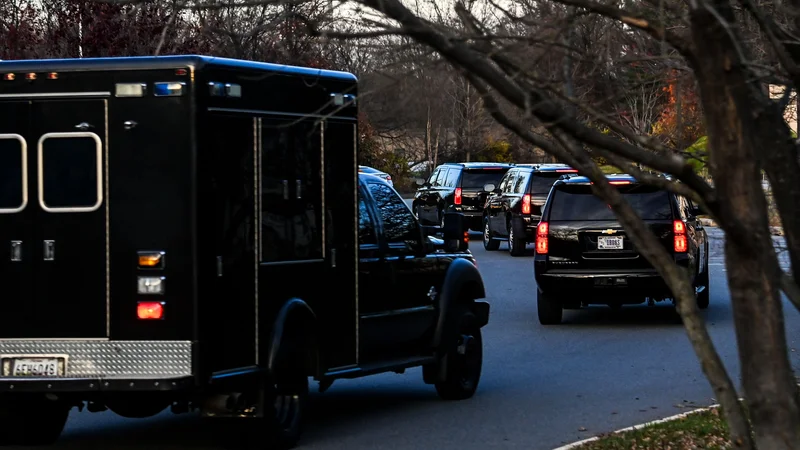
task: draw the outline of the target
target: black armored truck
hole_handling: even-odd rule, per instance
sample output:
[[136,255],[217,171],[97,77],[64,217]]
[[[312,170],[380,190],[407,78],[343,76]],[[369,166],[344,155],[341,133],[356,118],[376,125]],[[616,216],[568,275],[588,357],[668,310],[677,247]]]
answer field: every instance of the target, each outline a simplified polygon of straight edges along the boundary
[[397,192],[382,179],[357,174],[357,79],[349,73],[201,56],[0,61],[0,275],[3,322],[0,331],[0,445],[43,444],[57,440],[73,407],[134,417],[150,417],[169,407],[175,412],[201,411],[201,416],[247,420],[259,438],[280,448],[293,447],[300,436],[311,376],[323,392],[333,381],[422,366],[424,378],[445,399],[469,399],[478,387],[482,363],[481,329],[490,316],[482,279],[470,254],[463,215],[447,214],[442,240],[431,235],[439,227],[422,227]]

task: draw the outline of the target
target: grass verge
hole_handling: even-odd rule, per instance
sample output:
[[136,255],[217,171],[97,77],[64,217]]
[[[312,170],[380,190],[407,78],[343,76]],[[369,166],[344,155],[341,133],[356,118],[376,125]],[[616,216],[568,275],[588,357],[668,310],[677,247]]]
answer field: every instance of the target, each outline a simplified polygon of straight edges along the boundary
[[651,425],[640,429],[611,434],[600,435],[598,440],[589,442],[579,446],[577,450],[673,450],[696,449],[718,450],[731,449],[733,445],[728,438],[728,429],[719,408],[713,408],[706,411],[690,414],[675,420]]

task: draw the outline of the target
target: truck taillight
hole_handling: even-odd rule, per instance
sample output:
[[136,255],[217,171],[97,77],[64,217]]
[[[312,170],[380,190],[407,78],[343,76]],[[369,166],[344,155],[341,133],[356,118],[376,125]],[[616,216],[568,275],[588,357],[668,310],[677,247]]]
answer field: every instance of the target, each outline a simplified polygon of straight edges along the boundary
[[539,254],[547,254],[549,247],[548,237],[549,231],[549,226],[547,222],[540,222],[537,228],[536,245],[536,252]]
[[462,187],[461,189],[460,187],[455,189],[455,195],[454,204],[457,205],[461,205],[462,203]]
[[164,302],[139,302],[137,305],[137,315],[138,319],[143,320],[158,320],[163,319],[164,311]]
[[530,214],[531,212],[531,195],[529,194],[525,194],[522,199],[522,214]]
[[145,269],[164,269],[164,264],[165,252],[161,251],[145,251],[141,252],[138,252],[138,267]]
[[674,242],[674,253],[683,253],[687,252],[688,247],[687,242],[686,230],[684,222],[681,220],[674,220],[673,224]]

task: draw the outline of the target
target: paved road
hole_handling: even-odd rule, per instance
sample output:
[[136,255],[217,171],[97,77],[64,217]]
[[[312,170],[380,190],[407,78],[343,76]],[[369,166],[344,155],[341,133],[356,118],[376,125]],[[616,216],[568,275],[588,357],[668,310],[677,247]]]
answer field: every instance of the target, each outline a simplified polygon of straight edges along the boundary
[[[632,307],[615,314],[605,307],[565,314],[566,324],[545,328],[538,323],[535,308],[531,257],[511,258],[504,243],[497,252],[485,252],[476,234],[471,246],[487,285],[487,295],[493,306],[490,324],[485,329],[485,367],[478,395],[469,401],[450,403],[438,400],[433,388],[422,383],[420,370],[412,370],[403,375],[389,374],[361,380],[336,382],[328,393],[313,396],[314,413],[300,448],[317,450],[398,449],[507,449],[544,450],[596,434],[685,411],[687,407],[714,404],[711,391],[690,348],[682,327],[675,323],[671,310],[657,307]],[[59,447],[88,449],[235,448],[220,444],[220,437],[232,437],[227,427],[209,427],[194,416],[163,413],[157,419],[137,420],[121,419],[110,413],[95,414],[74,412]],[[738,366],[721,251],[721,239],[715,240],[711,263],[712,297],[710,308],[704,313],[719,352],[738,380]],[[793,348],[800,338],[800,315],[787,304],[787,328]],[[800,373],[800,358],[792,352],[793,363]]]

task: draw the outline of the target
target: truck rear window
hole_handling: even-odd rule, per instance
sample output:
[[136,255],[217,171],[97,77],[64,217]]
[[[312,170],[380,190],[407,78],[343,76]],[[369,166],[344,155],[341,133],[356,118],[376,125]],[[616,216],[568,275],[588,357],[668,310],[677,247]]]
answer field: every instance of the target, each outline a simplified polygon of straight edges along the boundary
[[498,186],[500,181],[504,175],[508,172],[509,168],[500,168],[496,169],[489,169],[464,171],[461,182],[461,187],[465,189],[482,189],[485,185],[490,183]]
[[[553,194],[549,220],[553,221],[562,220],[566,221],[593,220],[617,220],[609,205],[592,193],[588,186],[560,186]],[[640,217],[645,220],[671,220],[672,214],[668,192],[648,186],[619,187],[624,197],[631,205]]]
[[530,194],[549,194],[550,191],[553,184],[560,176],[564,175],[563,173],[551,172],[541,172],[537,173],[533,173],[531,178],[530,187]]

